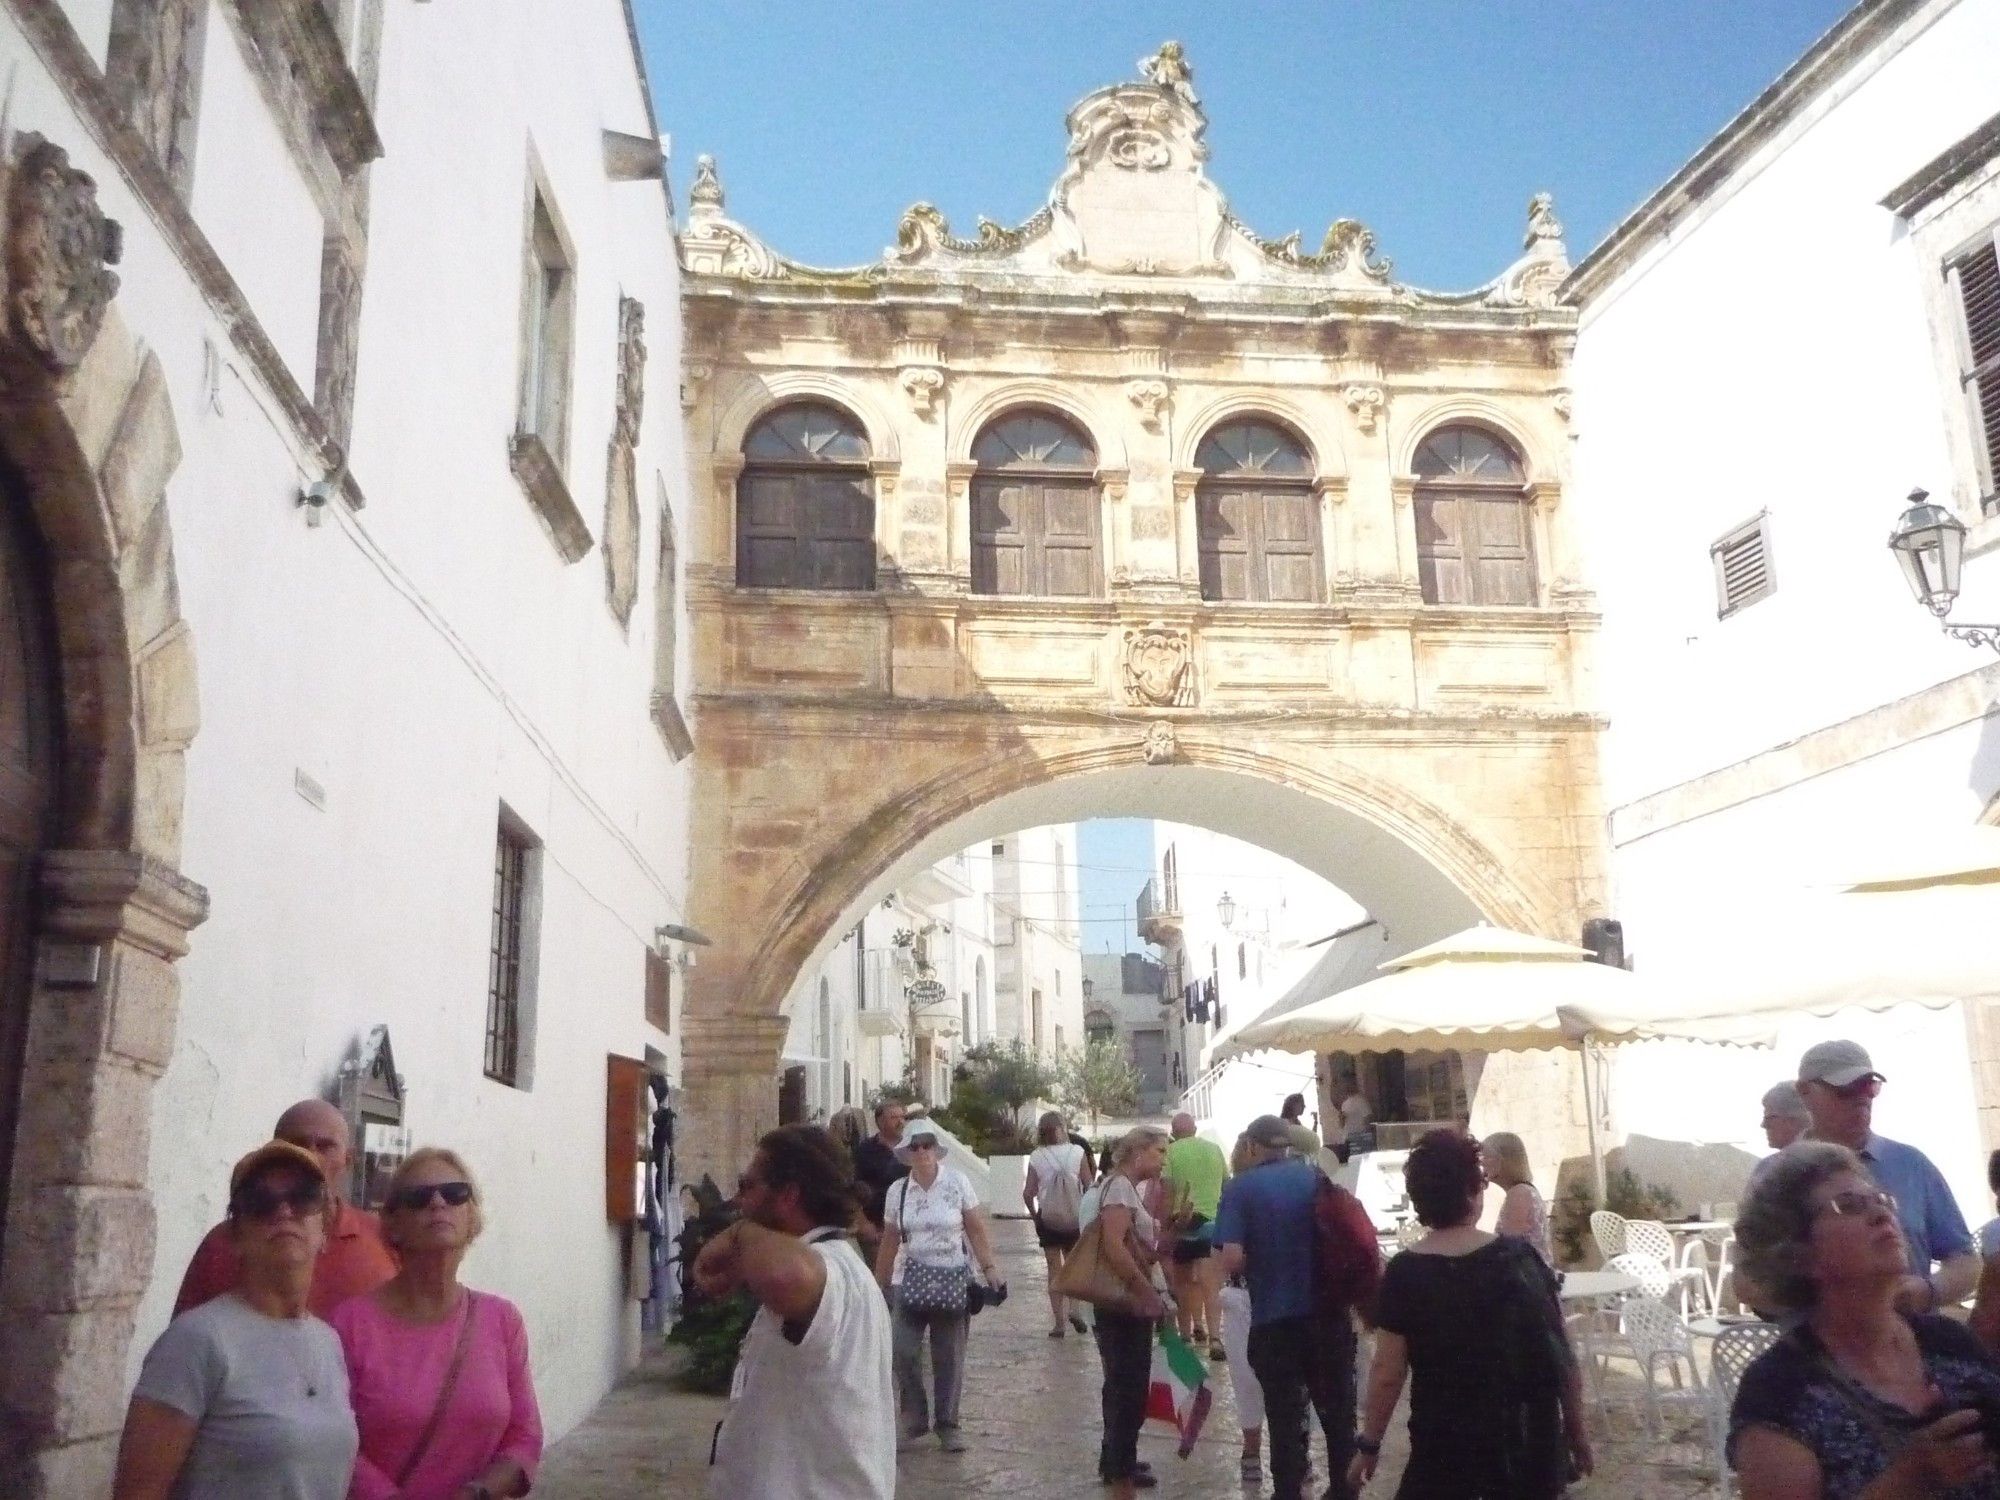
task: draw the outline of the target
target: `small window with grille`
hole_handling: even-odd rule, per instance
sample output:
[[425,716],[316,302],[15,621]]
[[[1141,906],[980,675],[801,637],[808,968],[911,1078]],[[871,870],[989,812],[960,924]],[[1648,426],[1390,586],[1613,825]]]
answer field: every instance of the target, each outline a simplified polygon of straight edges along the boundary
[[1728,533],[1709,548],[1714,568],[1719,618],[1726,618],[1775,592],[1775,576],[1771,554],[1768,513],[1763,513]]
[[503,812],[496,839],[484,1063],[485,1076],[511,1087],[528,1088],[539,905],[539,846],[536,840],[510,816]]

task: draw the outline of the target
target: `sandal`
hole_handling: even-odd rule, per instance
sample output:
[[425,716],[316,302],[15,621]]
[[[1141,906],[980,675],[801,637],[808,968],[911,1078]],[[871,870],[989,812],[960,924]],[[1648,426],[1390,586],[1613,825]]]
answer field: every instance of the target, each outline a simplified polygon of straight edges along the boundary
[[1223,1344],[1218,1340],[1210,1344],[1208,1354],[1211,1362],[1221,1362],[1226,1360],[1226,1350]]
[[1088,1333],[1088,1327],[1081,1315],[1070,1313],[1069,1322],[1073,1329],[1080,1334]]
[[1052,1339],[1063,1339],[1066,1335],[1066,1329],[1059,1325],[1050,1330],[1047,1336]]

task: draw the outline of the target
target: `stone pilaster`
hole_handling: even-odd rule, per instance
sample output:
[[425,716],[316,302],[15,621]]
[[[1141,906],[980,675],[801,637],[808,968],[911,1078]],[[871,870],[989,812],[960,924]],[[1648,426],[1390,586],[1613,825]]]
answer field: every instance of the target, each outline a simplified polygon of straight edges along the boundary
[[760,1136],[777,1125],[779,1058],[788,1024],[783,1016],[704,1015],[690,1004],[683,1044],[682,1097],[676,1146],[683,1181],[698,1182],[705,1173],[728,1193],[750,1160]]
[[207,892],[156,860],[116,851],[53,851],[43,857],[43,909],[0,1278],[0,1492],[27,1500],[107,1492],[124,1405],[124,1371],[136,1309],[152,1269],[155,1216],[148,1188],[151,1087],[172,1056],[178,1005],[177,959],[207,911]]

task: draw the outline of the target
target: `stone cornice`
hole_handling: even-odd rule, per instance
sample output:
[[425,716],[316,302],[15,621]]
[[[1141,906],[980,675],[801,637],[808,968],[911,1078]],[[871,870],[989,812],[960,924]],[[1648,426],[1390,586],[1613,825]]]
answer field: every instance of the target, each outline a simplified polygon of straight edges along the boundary
[[2,0],[67,96],[97,146],[110,157],[129,189],[139,199],[172,254],[179,260],[240,353],[272,395],[297,441],[329,473],[339,473],[343,499],[358,510],[366,498],[346,463],[346,457],[251,308],[250,303],[176,191],[165,171],[114,101],[103,76],[57,0]]
[[2000,158],[2000,114],[1996,114],[1983,125],[1954,144],[1893,189],[1881,201],[1882,205],[1903,218],[1912,217]]
[[43,854],[40,867],[41,927],[45,934],[73,940],[102,941],[119,937],[164,958],[178,958],[188,951],[187,934],[208,916],[208,891],[168,866],[145,855],[120,851],[58,850]]

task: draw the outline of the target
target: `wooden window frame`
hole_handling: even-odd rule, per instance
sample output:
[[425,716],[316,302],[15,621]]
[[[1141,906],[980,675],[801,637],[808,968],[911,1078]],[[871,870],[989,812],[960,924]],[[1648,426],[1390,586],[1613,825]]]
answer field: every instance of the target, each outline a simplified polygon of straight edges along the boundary
[[531,179],[524,260],[521,363],[517,413],[517,435],[537,437],[559,471],[566,469],[574,363],[576,312],[576,256],[554,206],[553,195],[537,174]]
[[[745,463],[735,483],[735,577],[737,588],[779,588],[834,593],[869,593],[878,587],[878,564],[875,534],[878,498],[869,461],[833,461],[749,456],[748,447],[760,429],[787,411],[800,407],[814,407],[833,413],[858,436],[867,452],[866,428],[853,414],[829,401],[786,402],[763,415],[744,436]],[[813,480],[854,486],[866,500],[866,565],[850,583],[825,581],[828,554],[814,550],[822,543],[861,541],[862,537],[818,533],[808,524],[816,514],[808,487]],[[752,524],[748,498],[754,485],[772,482],[792,484],[793,525],[788,531],[758,534]],[[751,541],[789,541],[790,550],[782,578],[752,577]]]
[[[1769,523],[1770,517],[1768,510],[1735,527],[1714,542],[1709,549],[1714,573],[1718,619],[1726,619],[1775,593],[1777,587]],[[1733,593],[1730,576],[1735,550],[1754,540],[1757,545],[1762,580],[1747,588]]]
[[[971,555],[970,593],[984,597],[1105,598],[1104,506],[1097,446],[1088,431],[1065,413],[1046,407],[1013,408],[986,423],[973,443],[974,453],[989,433],[1019,418],[1040,418],[1064,428],[1089,453],[1089,462],[1071,464],[1017,460],[998,462],[978,460],[969,485],[968,537]],[[1081,497],[1088,524],[1078,535],[1087,539],[1083,546],[1057,544],[1050,523],[1051,498],[1059,496]],[[1051,586],[1051,562],[1056,556],[1085,552],[1087,576],[1081,588],[1055,592]],[[981,525],[982,515],[996,511],[1002,496],[1012,491],[1021,525],[1004,529]],[[1022,588],[1003,591],[999,586],[1003,551],[1018,550]]]

